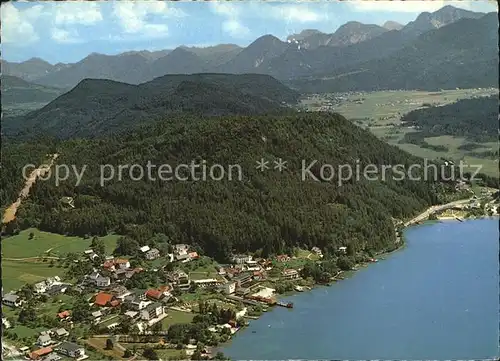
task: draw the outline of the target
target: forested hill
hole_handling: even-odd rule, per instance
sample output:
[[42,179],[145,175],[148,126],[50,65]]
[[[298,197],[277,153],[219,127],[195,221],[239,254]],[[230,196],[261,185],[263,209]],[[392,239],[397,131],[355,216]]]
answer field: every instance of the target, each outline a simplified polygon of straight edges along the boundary
[[[172,241],[195,244],[206,253],[222,261],[232,252],[261,250],[263,254],[286,252],[292,246],[320,246],[330,251],[343,244],[353,244],[357,249],[378,250],[394,247],[395,238],[394,227],[391,217],[407,217],[437,201],[443,185],[430,182],[396,181],[389,176],[386,181],[352,180],[338,187],[337,176],[329,182],[327,169],[322,182],[308,177],[301,179],[301,162],[319,161],[311,169],[316,177],[320,176],[320,165],[331,164],[336,171],[339,164],[351,164],[354,170],[358,158],[362,167],[367,164],[412,164],[421,160],[384,143],[338,114],[298,113],[293,115],[205,117],[182,115],[124,134],[103,139],[83,139],[64,141],[54,145],[59,154],[58,163],[73,164],[80,169],[85,163],[88,167],[79,186],[74,175],[56,187],[52,181],[36,182],[30,201],[23,204],[16,223],[10,224],[9,231],[19,227],[36,226],[43,230],[75,235],[96,234],[102,235],[112,231],[131,237],[130,243],[147,244],[155,232],[165,233]],[[192,160],[207,162],[206,180],[160,180],[157,171],[160,164],[169,164],[173,169],[180,164],[190,164]],[[124,170],[121,182],[116,172],[114,179],[100,185],[100,164],[142,164],[146,177],[148,160],[157,167],[152,169],[153,180],[131,181],[128,169]],[[210,179],[210,167],[215,164],[221,164],[226,172],[222,181]],[[63,196],[75,197],[75,209],[67,209],[60,201]],[[256,162],[262,158],[268,161],[269,170],[262,172],[256,169]],[[273,168],[279,157],[286,161],[287,169],[281,173]],[[242,167],[242,179],[238,181],[239,171],[233,167],[233,180],[228,180],[229,167],[236,164]],[[132,175],[140,178],[140,171],[137,167]]]
[[295,103],[299,95],[270,76],[253,74],[234,75],[226,74],[197,74],[193,75],[167,75],[139,85],[134,85],[107,80],[85,79],[69,92],[59,97],[41,109],[20,117],[3,119],[2,132],[8,136],[25,137],[36,135],[54,136],[60,138],[103,136],[107,134],[113,134],[174,113],[190,113],[206,115],[227,115],[231,114],[248,115],[282,112],[285,108],[285,104]]
[[413,111],[405,115],[401,120],[409,126],[414,126],[421,131],[413,133],[406,133],[405,140],[414,143],[418,140],[422,140],[427,137],[446,135],[451,135],[469,138],[470,141],[482,142],[498,141],[498,119],[499,101],[497,96],[474,98],[461,100],[455,103],[443,106],[435,106]]

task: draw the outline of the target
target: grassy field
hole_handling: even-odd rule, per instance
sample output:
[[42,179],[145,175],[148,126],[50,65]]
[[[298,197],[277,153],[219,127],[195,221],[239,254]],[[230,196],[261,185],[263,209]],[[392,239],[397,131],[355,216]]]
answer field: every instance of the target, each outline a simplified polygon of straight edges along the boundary
[[[2,258],[21,258],[45,256],[61,256],[71,252],[82,252],[90,248],[91,240],[78,237],[63,236],[63,235],[40,231],[36,229],[32,228],[23,231],[16,235],[8,238],[2,239]],[[104,242],[107,253],[111,253],[116,246],[118,235],[109,235],[101,238]],[[29,235],[32,231],[34,235],[33,239],[29,239]]]
[[168,309],[168,316],[166,317],[161,321],[163,326],[163,329],[167,331],[170,326],[170,325],[180,323],[191,323],[195,315],[196,314],[185,312],[179,311],[171,309]]
[[[36,259],[36,257],[62,257],[70,252],[82,252],[90,247],[91,239],[85,239],[78,237],[70,237],[52,233],[40,231],[36,229],[27,229],[14,236],[2,239],[2,285],[5,291],[15,290],[27,283],[31,284],[42,281],[48,277],[59,276],[63,275],[65,269],[54,266],[50,268],[50,259]],[[115,235],[109,235],[101,238],[106,246],[106,251],[109,255],[114,249],[119,236]],[[33,238],[29,240],[29,233],[35,234]]]
[[49,267],[49,262],[44,263],[42,262],[14,261],[2,259],[2,286],[5,292],[17,289],[28,283],[31,284],[39,282],[49,277],[60,276],[64,273],[64,268]]
[[[487,159],[471,156],[469,152],[458,147],[469,142],[465,138],[450,136],[441,136],[424,139],[429,145],[441,145],[447,147],[449,151],[437,151],[412,144],[399,144],[405,134],[416,130],[401,126],[400,119],[403,115],[413,110],[422,108],[423,104],[444,105],[475,96],[485,96],[498,93],[496,89],[462,89],[460,90],[446,90],[439,92],[407,91],[384,91],[368,93],[352,93],[339,102],[333,101],[333,94],[322,94],[302,100],[302,104],[310,110],[318,110],[323,106],[331,103],[331,110],[339,113],[350,119],[359,126],[367,129],[379,138],[408,152],[417,156],[432,159],[443,157],[453,159],[456,163],[461,160],[470,165],[481,165],[484,173],[494,176],[498,175],[498,161],[494,159]],[[497,142],[480,143],[480,147],[474,150],[476,152],[498,150]],[[465,170],[474,171],[476,167],[466,167]]]

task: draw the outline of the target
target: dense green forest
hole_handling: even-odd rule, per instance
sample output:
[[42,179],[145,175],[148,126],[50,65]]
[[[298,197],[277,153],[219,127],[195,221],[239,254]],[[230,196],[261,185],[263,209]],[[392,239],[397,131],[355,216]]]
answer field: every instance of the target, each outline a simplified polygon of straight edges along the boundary
[[[384,165],[402,164],[407,166],[423,161],[384,143],[366,131],[353,125],[340,115],[315,113],[280,116],[257,116],[199,117],[181,116],[103,139],[78,139],[58,142],[55,146],[60,155],[57,163],[77,166],[78,170],[87,165],[82,181],[77,187],[75,174],[56,187],[53,180],[37,182],[32,188],[32,196],[23,203],[15,222],[9,224],[8,233],[34,225],[43,230],[75,235],[103,235],[112,231],[128,236],[139,244],[147,244],[156,233],[163,233],[174,242],[190,243],[219,260],[226,260],[232,252],[252,250],[266,255],[289,251],[293,246],[308,247],[316,245],[331,251],[346,243],[358,250],[380,250],[394,247],[395,235],[392,217],[404,218],[440,201],[448,186],[430,181],[394,180],[389,174],[385,181],[351,180],[338,187],[337,178],[330,181],[301,180],[301,161],[319,161],[310,171],[319,178],[321,164],[331,164],[336,170],[338,165],[349,164],[355,169],[358,160],[361,167],[367,164]],[[242,166],[243,179],[223,180],[159,180],[157,173],[152,173],[156,180],[132,181],[127,168],[121,180],[116,176],[101,187],[99,165],[139,164],[145,167],[148,161],[155,165],[168,164],[172,166],[204,159],[208,167],[214,164]],[[288,169],[281,173],[272,169],[274,159],[286,159]],[[256,161],[262,158],[270,161],[271,170],[263,172],[256,169]],[[75,208],[66,208],[60,199],[64,196],[74,197]],[[13,154],[24,145],[10,145],[9,154]],[[131,176],[139,176],[135,169]],[[8,189],[16,188],[10,183]]]
[[7,118],[3,119],[2,128],[3,134],[17,139],[31,137],[35,134],[66,139],[76,137],[93,137],[114,134],[125,129],[162,119],[169,115],[181,113],[189,113],[213,116],[226,115],[246,115],[280,113],[286,112],[285,104],[291,104],[297,101],[299,94],[285,86],[271,76],[252,74],[235,75],[229,74],[195,74],[193,75],[167,75],[139,85],[135,85],[100,79],[85,79],[74,88],[40,109],[23,116]]
[[424,138],[445,135],[451,135],[461,137],[465,137],[474,142],[490,142],[498,140],[498,116],[499,104],[497,96],[491,96],[472,99],[464,99],[452,104],[441,106],[434,106],[421,109],[415,110],[405,115],[401,120],[409,126],[415,126],[419,131],[406,134],[402,142],[407,143],[420,144],[424,144]]

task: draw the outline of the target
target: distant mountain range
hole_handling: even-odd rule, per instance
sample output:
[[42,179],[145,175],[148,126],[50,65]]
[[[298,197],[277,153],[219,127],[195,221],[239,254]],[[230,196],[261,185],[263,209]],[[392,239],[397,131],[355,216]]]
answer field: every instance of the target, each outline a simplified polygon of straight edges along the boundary
[[[464,22],[462,26],[472,26],[471,30],[454,27],[456,38],[471,38],[466,34],[476,31],[475,27],[485,22],[491,25],[484,13],[472,12],[447,5],[436,12],[420,14],[415,20],[404,26],[389,20],[382,26],[351,21],[341,26],[333,34],[326,34],[312,28],[290,36],[284,41],[270,35],[262,36],[243,49],[230,43],[204,48],[182,46],[173,50],[129,52],[117,55],[91,54],[77,63],[52,65],[37,57],[21,63],[2,62],[3,74],[16,76],[44,86],[70,88],[87,78],[106,79],[133,84],[139,84],[167,74],[220,73],[242,74],[247,73],[267,74],[298,87],[304,86],[308,92],[326,88],[322,85],[316,89],[310,84],[319,79],[343,76],[347,73],[364,71],[365,75],[349,76],[348,85],[342,85],[342,89],[373,89],[377,87],[398,86],[407,87],[420,85],[427,77],[420,74],[421,82],[411,81],[405,82],[387,79],[386,63],[397,70],[396,74],[409,67],[403,61],[410,61],[428,74],[435,72],[447,77],[454,77],[453,71],[461,70],[460,64],[470,66],[472,60],[470,56],[471,52],[478,54],[483,52],[482,46],[488,47],[493,43],[478,38],[479,43],[462,42],[449,48],[447,43],[441,44],[441,37],[448,39],[449,27],[464,19],[469,19],[477,22]],[[475,72],[482,74],[489,71],[491,58],[477,57],[477,64],[468,71],[472,77]],[[444,59],[449,58],[449,64],[459,64],[446,72],[431,69],[436,65],[436,58]],[[368,76],[370,69],[377,69],[385,77]],[[419,61],[415,62],[415,55],[430,51],[430,57],[418,57]],[[453,51],[453,60],[448,54]],[[376,85],[380,79],[383,84]],[[327,86],[330,91],[336,90]]]
[[128,84],[102,79],[85,79],[70,91],[62,95],[44,107],[21,117],[4,118],[2,122],[2,130],[5,135],[22,138],[25,133],[31,136],[42,134],[60,138],[100,136],[122,131],[178,113],[189,113],[203,116],[281,114],[289,111],[285,104],[297,103],[299,94],[267,75],[249,74],[245,75],[223,74],[196,74],[194,75],[167,75],[139,85]]
[[477,19],[462,19],[445,27],[424,33],[409,44],[386,57],[367,61],[342,67],[320,76],[292,80],[289,84],[305,92],[349,91],[358,90],[415,89],[422,89],[431,90],[479,87],[498,87],[498,21],[497,14],[492,13]]

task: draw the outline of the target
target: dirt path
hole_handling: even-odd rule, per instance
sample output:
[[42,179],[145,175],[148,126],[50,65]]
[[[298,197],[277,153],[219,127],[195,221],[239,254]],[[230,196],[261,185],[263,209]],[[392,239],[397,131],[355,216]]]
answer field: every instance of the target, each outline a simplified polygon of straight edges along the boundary
[[59,155],[56,153],[51,156],[49,164],[44,164],[40,165],[37,169],[33,170],[28,178],[25,183],[24,187],[20,192],[17,200],[10,206],[5,210],[2,221],[3,224],[6,224],[14,220],[18,209],[22,202],[29,194],[31,188],[33,184],[34,184],[38,177],[45,175],[49,170]]

